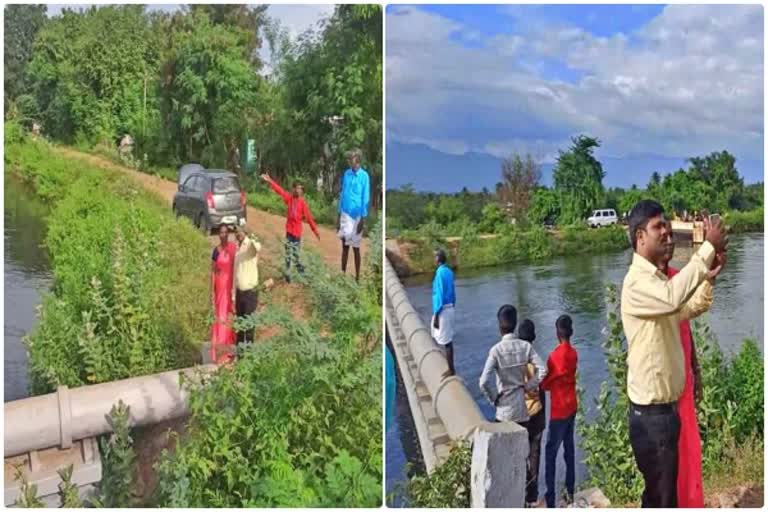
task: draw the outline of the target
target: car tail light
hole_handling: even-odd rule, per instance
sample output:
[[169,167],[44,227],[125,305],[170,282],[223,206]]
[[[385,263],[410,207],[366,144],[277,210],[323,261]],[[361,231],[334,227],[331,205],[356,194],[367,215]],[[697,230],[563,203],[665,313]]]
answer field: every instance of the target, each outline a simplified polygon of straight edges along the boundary
[[240,192],[240,199],[241,205],[244,209],[246,205],[246,195],[243,189]]
[[209,209],[215,209],[215,205],[213,195],[211,192],[206,192],[205,196]]

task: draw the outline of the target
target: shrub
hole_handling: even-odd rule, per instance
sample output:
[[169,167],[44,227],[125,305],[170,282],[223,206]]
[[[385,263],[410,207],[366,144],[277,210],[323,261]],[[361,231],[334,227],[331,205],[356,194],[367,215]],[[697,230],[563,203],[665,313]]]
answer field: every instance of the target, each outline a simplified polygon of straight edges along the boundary
[[728,228],[728,231],[732,233],[755,232],[761,232],[764,228],[764,209],[761,207],[748,211],[729,211],[724,216],[724,220]]
[[434,469],[431,475],[417,475],[412,477],[407,485],[406,494],[409,508],[469,508],[470,506],[471,449],[468,443],[457,443],[451,450],[450,454],[442,464]]

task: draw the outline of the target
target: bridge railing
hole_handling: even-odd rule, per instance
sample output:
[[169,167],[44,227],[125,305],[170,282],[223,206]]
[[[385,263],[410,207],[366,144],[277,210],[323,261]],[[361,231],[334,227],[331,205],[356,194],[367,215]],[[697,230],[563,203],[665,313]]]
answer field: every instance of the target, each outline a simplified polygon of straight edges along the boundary
[[432,340],[430,333],[413,307],[403,287],[390,262],[385,260],[385,286],[387,303],[392,307],[421,380],[431,396],[435,412],[445,426],[447,432],[452,441],[469,440],[472,445],[471,493],[473,507],[501,507],[522,508],[524,504],[528,442],[527,430],[514,423],[491,423],[486,420],[462,379],[456,376],[444,378],[448,368],[446,357]]
[[131,426],[143,426],[188,415],[188,390],[180,385],[180,374],[191,376],[198,372],[211,372],[216,365],[205,365],[196,367],[69,389],[63,385],[53,393],[8,402],[4,404],[4,457],[9,457],[33,451],[56,447],[66,449],[72,446],[73,442],[111,432],[108,417],[111,408],[121,399],[130,409]]

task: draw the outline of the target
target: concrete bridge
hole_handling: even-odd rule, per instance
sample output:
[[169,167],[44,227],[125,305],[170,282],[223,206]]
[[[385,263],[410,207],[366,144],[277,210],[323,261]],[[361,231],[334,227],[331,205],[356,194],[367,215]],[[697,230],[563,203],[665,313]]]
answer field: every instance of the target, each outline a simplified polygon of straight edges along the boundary
[[18,466],[29,482],[37,486],[38,496],[48,506],[59,506],[58,485],[62,482],[56,470],[73,465],[72,482],[78,486],[81,497],[89,496],[101,479],[102,472],[100,455],[96,438],[112,431],[108,419],[111,408],[121,400],[130,408],[130,424],[133,428],[188,416],[188,391],[180,385],[181,375],[191,377],[197,374],[212,372],[217,366],[207,364],[191,368],[70,389],[63,385],[53,393],[4,403],[4,469],[5,475],[4,506],[13,506],[20,494],[20,484],[14,477]]
[[461,378],[454,376],[442,379],[448,368],[446,358],[440,349],[435,346],[430,334],[410,302],[390,262],[385,259],[386,327],[393,346],[398,369],[403,381],[426,468],[429,474],[444,461],[454,443],[465,439],[472,444],[471,497],[473,507],[493,507],[524,508],[526,464],[529,449],[527,430],[514,423],[491,423],[485,419]]

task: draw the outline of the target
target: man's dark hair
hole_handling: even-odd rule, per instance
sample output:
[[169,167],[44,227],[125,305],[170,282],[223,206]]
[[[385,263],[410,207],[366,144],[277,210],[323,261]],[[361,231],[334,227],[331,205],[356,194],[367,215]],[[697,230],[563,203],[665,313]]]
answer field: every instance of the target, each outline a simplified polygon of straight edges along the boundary
[[632,248],[636,250],[637,244],[637,231],[646,227],[649,219],[664,214],[664,209],[658,202],[646,199],[638,202],[631,210],[628,221],[629,227],[629,232]]
[[504,334],[510,334],[514,332],[517,324],[517,312],[514,306],[506,304],[502,306],[498,311],[497,315],[500,331]]
[[293,187],[295,188],[301,186],[303,186],[303,183],[299,180],[295,180],[293,183]]
[[439,248],[435,250],[435,255],[437,259],[440,264],[444,264],[447,263],[447,257],[446,252],[442,249]]
[[520,324],[518,328],[518,337],[521,339],[532,343],[536,338],[535,330],[535,326],[533,322],[529,319],[524,319]]
[[559,317],[556,321],[556,326],[557,336],[562,339],[569,340],[573,333],[572,320],[570,316],[564,314]]

